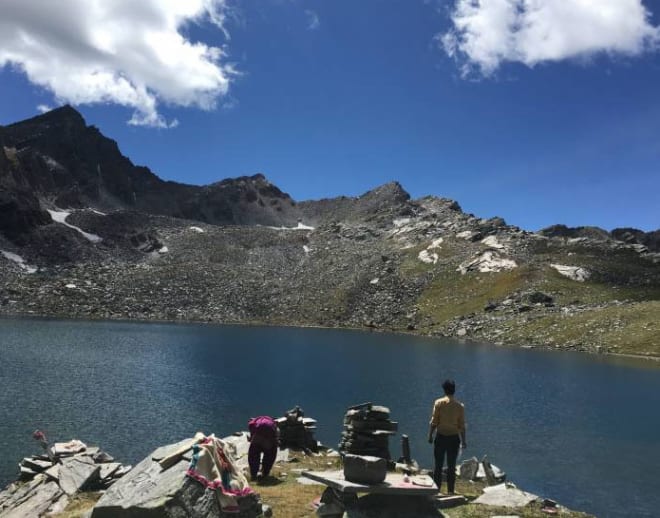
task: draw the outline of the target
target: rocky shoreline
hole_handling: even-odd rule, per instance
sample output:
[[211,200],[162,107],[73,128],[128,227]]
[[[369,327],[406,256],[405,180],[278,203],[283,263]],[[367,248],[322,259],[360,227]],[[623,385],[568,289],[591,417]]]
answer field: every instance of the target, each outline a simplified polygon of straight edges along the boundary
[[[307,469],[316,469],[315,473],[336,473],[340,456],[338,452],[317,444],[318,453],[282,447],[279,451],[273,477],[255,482],[250,489],[246,482],[248,439],[248,432],[238,432],[224,438],[217,444],[224,449],[228,469],[237,480],[243,480],[245,491],[238,492],[228,500],[219,499],[189,474],[194,456],[199,454],[196,444],[213,444],[213,437],[202,434],[157,448],[134,467],[122,465],[98,447],[89,447],[77,440],[58,444],[49,456],[42,454],[23,459],[22,466],[31,466],[27,471],[22,470],[21,478],[0,492],[0,518],[76,517],[85,518],[156,516],[170,518],[185,516],[212,518],[230,516],[245,518],[276,516],[301,516],[300,511],[310,513],[309,503],[303,510],[285,500],[291,491],[307,494],[316,502],[312,508],[318,516],[358,517],[373,516],[452,516],[450,508],[469,507],[472,517],[490,516],[496,511],[522,512],[526,516],[544,516],[548,513],[559,513],[566,517],[589,517],[585,514],[570,511],[552,500],[528,493],[502,481],[505,475],[485,460],[466,459],[457,470],[459,494],[463,489],[466,496],[413,499],[403,496],[407,514],[397,510],[399,502],[386,496],[372,495],[360,498],[357,507],[345,508],[343,501],[320,494],[324,487],[300,475]],[[407,473],[404,477],[428,477],[428,470],[421,470],[408,464],[396,464],[395,472]],[[287,484],[298,486],[287,490]]]

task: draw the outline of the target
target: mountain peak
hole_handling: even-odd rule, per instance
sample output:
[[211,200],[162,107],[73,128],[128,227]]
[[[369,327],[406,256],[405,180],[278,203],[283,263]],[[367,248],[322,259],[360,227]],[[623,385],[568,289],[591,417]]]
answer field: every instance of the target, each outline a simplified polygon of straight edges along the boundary
[[31,118],[20,121],[12,124],[6,127],[31,126],[37,124],[50,124],[55,123],[60,124],[65,123],[76,126],[86,127],[86,122],[81,113],[71,106],[67,104]]
[[408,192],[404,190],[400,183],[397,181],[391,181],[373,189],[360,196],[360,199],[374,199],[387,200],[395,202],[405,202],[409,200],[410,196]]

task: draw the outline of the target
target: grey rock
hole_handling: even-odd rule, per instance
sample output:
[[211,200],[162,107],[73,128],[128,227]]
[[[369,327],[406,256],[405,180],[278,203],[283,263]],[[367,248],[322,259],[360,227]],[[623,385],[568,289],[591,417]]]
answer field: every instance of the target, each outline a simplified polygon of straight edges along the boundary
[[484,471],[486,480],[489,485],[493,486],[499,483],[495,475],[493,468],[488,460],[487,456],[484,456],[481,463]]
[[463,461],[459,467],[459,477],[464,480],[475,480],[476,478],[479,467],[479,460],[475,457],[473,457],[464,461]]
[[516,488],[503,483],[498,485],[489,487],[485,489],[483,494],[474,501],[475,504],[480,504],[492,506],[511,507],[523,507],[538,499],[538,496],[533,494],[522,491]]
[[110,462],[108,463],[104,463],[100,465],[99,478],[102,480],[112,476],[117,472],[122,465],[116,462]]
[[357,483],[366,484],[378,484],[385,480],[387,473],[387,463],[386,459],[377,457],[346,454],[344,457],[344,476],[346,480]]
[[66,494],[73,495],[81,490],[87,485],[99,479],[100,466],[95,464],[90,460],[83,457],[71,457],[63,460],[59,470],[59,485]]
[[114,461],[114,458],[106,452],[102,451],[99,451],[93,455],[92,456],[93,459],[95,463],[109,463]]
[[36,457],[27,457],[22,460],[21,465],[26,467],[36,472],[41,472],[49,468],[53,465],[51,461],[42,460]]
[[44,475],[37,475],[33,480],[17,488],[6,490],[10,493],[6,495],[0,494],[0,515],[3,518],[36,518],[44,514],[65,495],[56,482],[52,481],[48,481]]
[[[190,461],[183,459],[164,471],[154,458],[163,458],[180,447],[181,443],[176,443],[156,450],[110,487],[97,503],[92,512],[92,518],[133,518],[137,516],[144,516],[168,518],[182,518],[192,516],[202,518],[211,518],[229,516],[220,509],[215,492],[208,490],[203,486],[185,475]],[[261,509],[258,496],[254,494],[238,499],[240,511],[230,515],[238,518],[249,518],[259,516]]]

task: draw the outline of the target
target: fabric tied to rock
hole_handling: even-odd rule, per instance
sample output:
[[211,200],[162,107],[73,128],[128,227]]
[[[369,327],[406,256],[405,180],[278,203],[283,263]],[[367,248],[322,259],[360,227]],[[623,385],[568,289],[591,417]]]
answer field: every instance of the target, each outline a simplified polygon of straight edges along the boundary
[[239,512],[237,497],[245,496],[253,493],[244,475],[236,468],[236,464],[225,442],[212,435],[207,437],[198,444],[193,446],[193,454],[190,466],[186,474],[206,487],[215,491],[221,509],[225,512]]

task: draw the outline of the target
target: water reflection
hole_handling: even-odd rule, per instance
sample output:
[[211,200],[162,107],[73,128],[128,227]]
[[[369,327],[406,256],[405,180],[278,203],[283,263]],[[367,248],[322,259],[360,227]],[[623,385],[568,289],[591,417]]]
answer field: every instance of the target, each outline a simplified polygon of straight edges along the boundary
[[[248,417],[265,413],[278,415],[297,403],[319,420],[318,437],[330,446],[338,443],[345,407],[366,401],[389,405],[402,433],[410,435],[413,456],[427,467],[432,461],[432,450],[425,440],[432,401],[439,395],[442,379],[452,377],[458,381],[458,397],[467,403],[469,456],[486,454],[525,489],[559,499],[562,503],[603,516],[653,516],[660,503],[654,482],[658,474],[660,416],[655,410],[660,404],[660,370],[638,361],[454,343],[415,337],[330,330],[216,326],[68,322],[33,320],[0,320],[0,406],[4,413],[0,428],[0,483],[13,479],[19,457],[35,449],[29,434],[36,428],[44,428],[60,440],[75,437],[101,444],[121,460],[134,463],[154,447],[201,430],[225,435],[245,427]],[[390,442],[393,455],[399,455],[399,438]],[[618,495],[626,493],[626,508],[623,512]]]

